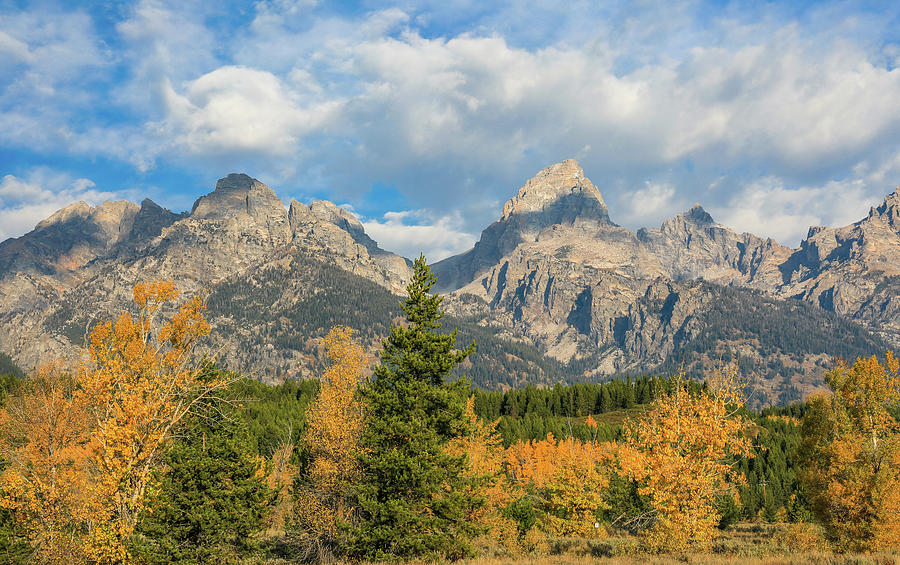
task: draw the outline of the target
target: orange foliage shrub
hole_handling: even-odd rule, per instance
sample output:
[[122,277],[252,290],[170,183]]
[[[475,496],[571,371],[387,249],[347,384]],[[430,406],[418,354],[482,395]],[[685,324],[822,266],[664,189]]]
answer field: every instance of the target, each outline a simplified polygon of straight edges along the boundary
[[625,475],[644,484],[640,493],[650,495],[656,522],[646,534],[645,543],[653,551],[682,551],[707,549],[716,534],[719,519],[715,504],[716,495],[729,492],[734,497],[734,485],[744,479],[733,466],[735,458],[750,455],[749,421],[736,412],[742,404],[739,385],[733,371],[717,375],[708,381],[710,391],[692,396],[680,379],[676,380],[673,395],[657,398],[647,416],[626,423],[626,441],[619,449],[619,463]]
[[[75,547],[64,563],[85,559],[97,563],[128,561],[128,541],[143,506],[146,485],[178,425],[196,402],[228,384],[209,377],[193,363],[192,350],[197,340],[211,331],[203,316],[205,305],[199,297],[188,301],[154,336],[152,330],[155,317],[165,303],[177,299],[178,293],[171,281],[136,284],[133,295],[139,311],[137,319],[125,312],[114,322],[101,323],[91,331],[86,361],[70,380],[56,364],[27,379],[34,383],[2,413],[4,424],[21,430],[21,446],[6,445],[5,451],[11,459],[19,461],[3,475],[4,504],[20,515],[39,547],[66,534]],[[30,503],[45,496],[46,482],[36,480],[35,469],[42,469],[56,477],[67,477],[65,494],[55,505],[70,506],[64,519],[47,522],[28,509]],[[61,426],[72,431],[66,434],[53,433],[54,448],[46,444],[50,428]],[[55,454],[52,463],[43,453],[51,451]]]
[[505,453],[500,435],[496,429],[500,419],[488,424],[476,416],[474,409],[474,397],[469,397],[466,406],[469,434],[451,442],[447,449],[450,454],[455,455],[466,454],[469,462],[468,476],[484,478],[478,484],[476,495],[484,499],[485,504],[474,509],[467,520],[483,527],[486,531],[486,540],[494,540],[500,543],[511,553],[519,553],[520,547],[516,523],[502,515],[502,510],[511,502],[521,495],[521,489],[509,482],[504,471]]
[[73,401],[75,381],[58,363],[42,367],[26,379],[21,392],[11,397],[0,414],[0,436],[3,452],[9,466],[0,478],[2,488],[1,505],[12,510],[37,551],[36,558],[40,561],[61,563],[81,558],[80,544],[83,532],[82,526],[90,517],[86,471],[90,455],[89,446],[90,434],[83,406]]
[[[606,508],[601,491],[608,485],[607,465],[612,459],[611,445],[594,441],[585,442],[572,438],[558,441],[550,434],[542,441],[517,442],[506,451],[507,471],[513,482],[532,489],[538,495],[543,512],[543,527],[549,535],[595,537],[604,533],[598,526],[596,513]],[[596,422],[591,418],[587,423],[596,429]]]

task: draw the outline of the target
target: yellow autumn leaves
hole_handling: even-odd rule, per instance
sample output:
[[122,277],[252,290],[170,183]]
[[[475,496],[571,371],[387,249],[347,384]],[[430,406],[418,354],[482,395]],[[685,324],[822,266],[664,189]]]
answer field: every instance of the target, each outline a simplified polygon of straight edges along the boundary
[[641,494],[650,495],[656,523],[645,533],[645,542],[652,550],[667,551],[706,550],[716,534],[719,517],[714,502],[719,495],[736,496],[734,489],[743,479],[734,466],[738,458],[751,456],[750,422],[738,413],[742,406],[736,374],[732,371],[716,375],[708,381],[709,391],[698,395],[689,395],[681,379],[676,379],[673,394],[659,398],[645,417],[630,421],[626,426],[626,441],[618,451],[618,461],[625,475],[642,484]]
[[[707,391],[690,395],[686,382],[675,378],[673,395],[659,397],[644,416],[627,423],[624,443],[584,441],[573,438],[559,440],[550,435],[544,440],[519,442],[504,450],[495,423],[485,423],[476,417],[471,397],[466,408],[471,432],[446,446],[453,455],[466,454],[471,475],[483,477],[476,495],[485,502],[466,519],[483,527],[489,536],[514,553],[536,546],[535,540],[547,536],[602,537],[605,533],[597,514],[608,507],[604,494],[612,472],[638,482],[651,502],[652,514],[647,521],[654,524],[643,537],[651,551],[682,551],[707,549],[716,534],[718,519],[715,498],[721,495],[735,496],[734,486],[741,480],[733,465],[737,458],[750,456],[749,422],[738,413],[742,405],[737,378],[733,372],[711,378]],[[357,393],[365,360],[362,349],[352,341],[351,329],[338,325],[326,337],[326,351],[332,364],[323,376],[319,395],[309,411],[308,429],[303,439],[311,458],[308,474],[297,495],[294,523],[306,537],[301,544],[312,557],[327,558],[340,546],[340,525],[353,521],[352,489],[359,472],[357,461],[365,408]],[[541,516],[530,532],[518,532],[516,523],[502,514],[505,507],[523,497],[532,499]],[[596,431],[597,423],[589,416],[585,424]]]
[[362,379],[362,372],[366,359],[363,348],[352,340],[352,330],[345,326],[336,326],[330,330],[325,339],[326,354],[331,364],[321,377],[319,394],[307,413],[307,429],[302,439],[311,459],[306,478],[298,487],[293,524],[293,530],[300,533],[294,543],[319,561],[329,559],[338,544],[341,533],[338,525],[350,522],[353,509],[350,502],[351,488],[359,474],[358,456],[360,452],[360,440],[364,421],[363,408],[357,392]]
[[[133,289],[137,312],[98,325],[90,334],[83,362],[74,368],[53,362],[34,372],[0,410],[0,454],[8,464],[0,477],[0,506],[12,511],[35,550],[36,561],[58,563],[118,563],[130,561],[129,542],[141,513],[145,511],[148,482],[181,422],[198,402],[229,385],[220,372],[203,370],[192,354],[197,341],[210,332],[201,298],[189,299],[165,321],[156,319],[179,295],[172,282],[141,283]],[[753,427],[744,415],[740,384],[734,371],[713,375],[701,391],[691,391],[682,377],[674,378],[671,394],[662,394],[641,414],[628,420],[618,442],[548,437],[503,447],[496,423],[477,419],[471,397],[467,405],[468,432],[444,447],[453,455],[465,454],[476,497],[484,501],[464,517],[513,554],[535,548],[546,536],[594,538],[607,535],[598,516],[610,508],[607,493],[613,476],[634,482],[649,504],[641,540],[650,552],[688,552],[708,550],[717,533],[719,499],[736,496],[735,488],[744,480],[735,463],[752,455]],[[900,368],[898,360],[889,352],[882,363],[873,357],[839,365],[825,376],[833,394],[811,398],[803,424],[804,486],[834,548],[852,551],[900,546]],[[346,527],[355,520],[354,487],[362,477],[359,462],[366,410],[359,393],[367,358],[348,327],[336,326],[324,338],[329,366],[321,377],[319,393],[306,415],[307,425],[302,439],[310,464],[294,486],[294,507],[279,514],[311,558],[328,559],[341,545]],[[277,454],[270,485],[284,491],[297,478],[290,445]],[[505,510],[524,499],[538,512],[527,532]],[[596,432],[598,423],[589,415],[584,424]]]
[[123,314],[114,322],[101,323],[91,333],[85,361],[73,370],[51,363],[26,380],[23,392],[11,398],[0,414],[0,448],[9,465],[0,478],[1,504],[13,512],[26,531],[40,561],[115,563],[129,561],[128,542],[144,504],[144,493],[151,475],[179,423],[197,401],[228,384],[206,376],[193,360],[192,351],[196,341],[209,333],[210,327],[203,318],[204,304],[198,297],[188,301],[154,334],[155,318],[165,303],[176,300],[178,293],[171,281],[137,284],[133,292],[139,315]]
[[875,357],[859,359],[851,366],[842,361],[826,375],[826,381],[834,393],[811,398],[804,418],[802,455],[805,461],[802,479],[811,498],[811,506],[825,527],[827,536],[836,548],[843,551],[856,551],[900,547],[900,426],[898,410],[900,401],[900,362],[888,351],[883,364]]
[[[685,551],[706,549],[717,534],[718,515],[714,500],[721,495],[735,496],[734,486],[741,480],[733,465],[739,457],[750,457],[749,421],[738,413],[742,405],[738,382],[733,372],[711,378],[708,390],[690,395],[686,382],[676,377],[672,394],[658,397],[647,413],[626,423],[624,442],[584,442],[571,438],[559,441],[550,435],[543,441],[518,442],[507,450],[507,466],[510,479],[535,493],[543,512],[543,529],[547,534],[557,536],[597,537],[605,534],[597,518],[598,512],[608,508],[603,494],[613,472],[641,484],[640,493],[649,497],[652,512],[645,521],[654,525],[642,534],[646,548],[651,551]],[[595,429],[596,423],[588,416],[587,426]]]

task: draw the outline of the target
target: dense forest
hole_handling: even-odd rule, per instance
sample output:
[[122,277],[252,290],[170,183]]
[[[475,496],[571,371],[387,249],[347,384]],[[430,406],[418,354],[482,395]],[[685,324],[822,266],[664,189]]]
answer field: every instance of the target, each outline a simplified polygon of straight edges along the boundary
[[[679,335],[672,351],[662,364],[652,368],[652,374],[670,374],[683,369],[696,378],[702,378],[710,364],[735,363],[746,378],[753,377],[754,390],[748,390],[748,405],[760,408],[774,403],[784,405],[802,400],[804,393],[795,383],[805,359],[821,356],[816,362],[824,371],[836,358],[851,359],[885,351],[889,348],[884,341],[855,322],[801,300],[777,300],[760,291],[738,287],[725,287],[701,281],[691,281],[689,285],[706,297],[693,315],[692,330]],[[649,312],[664,316],[671,304],[659,300],[654,301],[644,297],[640,302]],[[752,344],[752,353],[738,353],[740,344]],[[776,394],[765,394],[763,389],[773,389]]]
[[[804,402],[757,411],[747,408],[739,363],[693,379],[680,370],[668,376],[625,377],[603,382],[488,390],[456,376],[476,350],[448,327],[430,270],[420,258],[405,301],[396,312],[385,305],[387,337],[373,369],[362,331],[336,323],[322,339],[323,361],[318,377],[267,384],[217,366],[216,359],[195,356],[195,347],[212,332],[201,296],[184,301],[176,312],[163,308],[179,298],[173,282],[140,283],[134,289],[136,312],[93,327],[82,365],[46,364],[24,375],[6,358],[0,385],[0,554],[6,562],[91,563],[289,562],[455,560],[477,556],[512,558],[562,552],[580,543],[594,556],[717,553],[746,556],[751,544],[760,555],[896,550],[900,529],[900,364],[892,353],[837,363],[825,376],[830,392]],[[740,525],[779,527],[770,539],[735,545],[721,542]],[[260,306],[233,301],[231,315],[248,316]]]
[[0,351],[0,375],[13,375],[17,377],[21,377],[24,375],[22,370],[15,363],[10,356]]

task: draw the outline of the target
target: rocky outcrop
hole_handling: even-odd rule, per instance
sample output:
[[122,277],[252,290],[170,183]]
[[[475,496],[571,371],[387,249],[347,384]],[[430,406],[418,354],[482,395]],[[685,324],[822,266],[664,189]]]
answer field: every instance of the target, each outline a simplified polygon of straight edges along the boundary
[[410,277],[406,259],[379,249],[352,215],[329,202],[319,201],[308,207],[294,201],[289,212],[271,188],[245,174],[232,174],[218,181],[214,191],[196,200],[189,214],[175,214],[146,199],[141,205],[127,202],[108,202],[96,207],[79,202],[54,214],[23,237],[0,243],[0,350],[8,352],[23,366],[30,367],[49,356],[76,357],[87,325],[120,310],[131,301],[131,286],[140,280],[172,279],[185,294],[205,291],[224,280],[267,268],[300,254],[333,264],[399,293]]
[[438,277],[438,285],[443,290],[454,290],[466,285],[497,264],[500,260],[523,244],[531,244],[557,236],[566,231],[581,234],[581,239],[592,237],[602,230],[617,227],[609,221],[608,211],[599,191],[584,175],[582,168],[575,160],[567,160],[544,169],[526,183],[511,200],[505,204],[501,217],[482,232],[481,237],[472,250],[461,255],[449,258],[434,264],[433,269]]
[[184,215],[180,215],[163,208],[149,199],[144,199],[141,203],[140,208],[134,218],[131,231],[129,235],[129,240],[137,244],[147,242],[159,236],[165,228],[169,227],[176,221],[184,217]]
[[659,260],[667,275],[674,280],[687,280],[700,279],[726,285],[743,285],[758,288],[771,288],[780,284],[782,276],[779,267],[790,255],[792,250],[770,239],[764,239],[749,233],[738,234],[729,228],[716,223],[713,219],[698,203],[688,211],[666,220],[659,229],[640,229],[637,233],[638,238]]
[[355,216],[330,202],[318,200],[307,206],[295,200],[290,203],[289,216],[294,246],[309,251],[326,252],[330,249],[341,249],[342,253],[332,254],[332,260],[343,269],[372,280],[396,293],[403,293],[410,276],[409,262],[404,258],[379,248],[376,242],[366,234],[362,225]]
[[552,357],[568,362],[597,350],[597,345],[613,341],[614,322],[644,290],[649,281],[666,275],[658,259],[630,231],[612,223],[601,195],[573,159],[545,169],[525,184],[505,206],[501,218],[486,229],[471,252],[434,264],[438,280],[446,276],[445,287],[456,287],[447,304],[456,312],[489,316],[499,325],[513,328],[542,346]]
[[781,265],[782,284],[776,286],[774,292],[780,296],[801,298],[842,315],[861,322],[893,344],[900,344],[900,191],[895,191],[886,197],[880,206],[872,208],[867,217],[851,225],[839,228],[811,227],[807,237],[798,249]]
[[[629,371],[675,370],[681,362],[707,370],[724,359],[752,360],[760,376],[758,402],[794,399],[815,389],[830,356],[874,353],[900,341],[900,197],[896,191],[859,222],[842,228],[813,228],[798,250],[720,225],[699,205],[664,222],[658,229],[641,229],[636,234],[614,223],[599,191],[574,160],[549,166],[523,185],[470,251],[434,264],[449,311],[488,331],[541,349],[552,367],[562,361],[585,379]],[[272,189],[245,174],[233,174],[219,180],[214,191],[198,199],[189,213],[175,214],[153,203],[108,202],[94,208],[80,202],[57,212],[25,236],[0,243],[0,347],[27,368],[50,356],[76,356],[88,326],[129,304],[133,283],[143,279],[173,279],[184,293],[208,292],[219,302],[211,315],[218,336],[215,345],[231,367],[269,375],[290,373],[288,365],[314,363],[315,344],[299,343],[296,328],[338,323],[357,314],[359,304],[374,299],[372,312],[393,312],[410,276],[410,261],[379,248],[353,214],[327,201],[291,202],[287,210]],[[372,282],[394,294],[371,292]],[[380,334],[365,337],[374,348]]]
[[[817,317],[813,310],[782,309],[776,299],[800,298],[863,323],[890,342],[899,317],[898,298],[897,195],[891,195],[862,222],[841,229],[813,229],[808,240],[797,251],[748,233],[740,234],[717,223],[700,205],[665,221],[658,229],[640,229],[636,235],[612,222],[601,195],[574,160],[548,167],[526,183],[504,207],[501,217],[486,229],[472,250],[434,265],[453,312],[481,318],[486,325],[514,332],[540,346],[548,354],[564,362],[592,360],[587,371],[594,376],[659,367],[698,343],[724,357],[736,351],[803,377],[781,379],[776,397],[802,381],[808,392],[821,380],[822,367],[815,355],[844,354],[837,341],[817,338],[829,351],[803,352],[803,345],[779,333],[786,350],[753,337],[779,322],[771,320]],[[863,329],[841,329],[861,352],[879,342]],[[763,291],[768,295],[741,294],[724,296],[713,287],[694,284],[699,280],[732,287],[747,287]],[[743,312],[760,304],[769,305],[747,318]],[[736,311],[724,314],[717,309],[723,301]],[[711,325],[718,327],[712,336],[705,333]],[[806,331],[811,334],[826,331],[811,327]]]
[[38,224],[32,232],[21,237],[0,242],[0,277],[21,273],[33,273],[45,275],[61,274],[83,268],[94,259],[106,254],[116,245],[129,237],[136,216],[141,208],[136,204],[124,201],[106,202],[95,208],[81,201],[60,210]]

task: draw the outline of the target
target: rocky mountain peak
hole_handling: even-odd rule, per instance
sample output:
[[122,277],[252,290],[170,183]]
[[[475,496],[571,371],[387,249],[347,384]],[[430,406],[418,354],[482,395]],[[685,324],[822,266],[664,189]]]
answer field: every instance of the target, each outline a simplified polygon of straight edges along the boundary
[[284,206],[273,190],[262,182],[242,173],[233,173],[217,181],[215,190],[211,193],[201,197],[195,201],[191,213],[191,217],[203,219],[219,219],[234,216],[241,213],[246,213],[252,216],[267,215],[270,211],[280,216],[285,214]]
[[483,231],[479,240],[470,251],[435,263],[432,268],[437,275],[439,290],[455,290],[463,287],[497,266],[501,260],[515,252],[519,260],[528,257],[543,257],[550,261],[581,264],[587,262],[608,270],[622,269],[660,274],[659,263],[648,256],[632,233],[609,221],[608,210],[599,191],[585,175],[577,161],[571,159],[547,167],[528,180],[505,205],[501,217]]
[[95,207],[83,202],[77,202],[58,211],[46,219],[38,223],[34,230],[23,236],[0,243],[0,273],[13,270],[49,273],[64,272],[79,268],[97,257],[106,253],[117,244],[127,239],[140,206],[129,201],[107,201]]
[[[716,226],[717,225],[711,215],[707,213],[703,207],[699,204],[695,204],[692,208],[665,220],[660,227],[661,233],[676,234],[686,240],[689,234],[698,229],[703,229]],[[646,240],[654,230],[649,230],[642,228],[636,233],[641,240]]]
[[828,229],[826,226],[814,225],[816,226],[810,226],[808,230],[807,237],[806,239],[810,239],[822,232]]
[[232,173],[218,181],[214,191],[198,199],[193,206],[190,217],[197,220],[229,220],[229,224],[244,230],[256,230],[261,229],[268,233],[272,243],[284,243],[289,240],[290,234],[288,215],[283,203],[272,189],[263,183],[245,174]]
[[135,216],[131,232],[131,240],[144,240],[151,239],[160,235],[163,229],[171,225],[180,218],[180,216],[160,206],[150,199],[146,197],[141,203],[140,208]]
[[321,200],[314,201],[309,206],[292,199],[289,211],[289,222],[292,231],[295,235],[313,230],[319,230],[323,225],[335,227],[348,234],[355,243],[362,245],[375,254],[384,253],[378,246],[376,242],[367,235],[363,226],[353,214],[329,201]]
[[57,211],[47,218],[39,222],[36,226],[36,230],[56,224],[61,224],[71,219],[79,217],[83,218],[89,216],[93,209],[90,205],[83,201],[78,201]]
[[886,220],[890,226],[900,231],[900,186],[895,191],[885,197],[883,203],[876,208],[871,208],[869,216],[870,218],[876,215],[880,216]]
[[500,221],[509,220],[516,216],[526,216],[533,217],[544,226],[563,223],[571,223],[578,218],[587,218],[608,222],[608,211],[599,191],[584,174],[583,170],[576,160],[570,159],[545,168],[527,182],[512,199],[505,204]]
[[680,215],[686,220],[699,225],[713,225],[715,222],[710,214],[697,202],[690,210]]
[[348,211],[329,201],[321,200],[316,200],[310,205],[310,209],[313,214],[321,219],[333,224],[349,232],[355,236],[364,234],[364,228],[357,218]]

